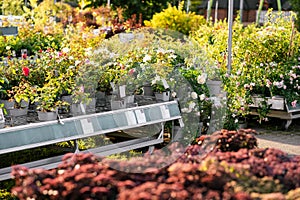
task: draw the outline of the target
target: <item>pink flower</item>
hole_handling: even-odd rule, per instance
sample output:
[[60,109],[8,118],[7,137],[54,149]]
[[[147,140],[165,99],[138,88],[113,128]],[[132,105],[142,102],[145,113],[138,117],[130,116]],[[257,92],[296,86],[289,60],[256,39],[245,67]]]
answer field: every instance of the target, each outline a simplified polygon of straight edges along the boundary
[[131,69],[130,69],[128,73],[130,74],[128,75],[132,75],[135,71],[135,69],[133,68]]
[[297,104],[297,100],[293,100],[295,101],[291,102],[292,107],[295,108]]

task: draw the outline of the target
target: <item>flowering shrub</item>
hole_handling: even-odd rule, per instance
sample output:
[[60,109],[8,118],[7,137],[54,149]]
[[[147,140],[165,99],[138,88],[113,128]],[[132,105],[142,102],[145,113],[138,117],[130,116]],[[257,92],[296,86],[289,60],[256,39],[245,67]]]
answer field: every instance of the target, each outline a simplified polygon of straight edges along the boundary
[[[236,124],[239,118],[248,115],[249,107],[253,102],[252,95],[259,95],[263,98],[277,96],[283,96],[289,106],[295,106],[300,99],[299,92],[299,61],[300,53],[299,49],[300,39],[300,33],[295,29],[293,19],[280,17],[276,18],[275,23],[272,14],[268,13],[270,21],[259,27],[251,24],[244,28],[237,20],[234,24],[233,28],[232,61],[230,74],[227,73],[227,54],[226,50],[227,44],[227,34],[228,30],[225,22],[218,22],[211,26],[203,26],[196,32],[194,36],[201,46],[207,50],[209,55],[216,61],[220,67],[221,77],[223,81],[224,87],[227,93],[229,114],[228,119],[233,120]],[[265,119],[269,109],[266,98],[260,109],[260,119]]]
[[[31,82],[32,75],[30,70],[33,66],[33,62],[28,59],[26,54],[24,54],[22,59],[18,59],[14,57],[9,58],[4,61],[0,63],[0,75],[2,78],[0,85],[1,89],[1,93],[0,99],[5,100],[14,101],[17,108],[19,108],[22,100],[29,102],[29,100],[33,98],[34,90],[33,86]],[[8,45],[7,50],[9,55],[11,55],[10,47]]]
[[184,2],[181,2],[178,7],[178,9],[174,6],[172,6],[169,4],[168,8],[164,9],[162,12],[154,14],[151,20],[149,21],[145,21],[145,25],[149,27],[158,28],[168,29],[172,30],[177,31],[186,35],[195,30],[202,24],[206,22],[203,16],[201,15],[195,15],[197,14],[191,12],[187,13],[184,10]]
[[74,52],[70,52],[68,48],[65,48],[61,51],[56,51],[52,49],[48,49],[45,51],[40,51],[33,70],[32,70],[36,78],[33,82],[36,87],[37,92],[35,96],[34,102],[39,102],[38,108],[45,111],[55,109],[60,106],[63,102],[60,101],[60,97],[63,95],[74,95],[73,98],[77,98],[76,97],[77,92],[81,89],[78,81],[81,76],[79,68],[80,69],[85,62],[85,58],[80,54],[75,54]]
[[[181,109],[184,114],[188,115],[192,114],[194,117],[187,117],[185,122],[189,123],[188,118],[192,121],[198,119],[197,124],[200,120],[208,119],[210,112],[210,104],[208,90],[206,84],[207,76],[204,72],[210,66],[210,62],[205,56],[201,56],[203,53],[199,47],[193,41],[186,38],[184,41],[177,38],[172,34],[155,30],[144,29],[129,34],[132,40],[125,42],[116,36],[109,39],[103,42],[100,48],[92,51],[89,64],[91,68],[98,72],[99,82],[99,87],[106,88],[104,91],[111,90],[110,81],[118,85],[126,85],[127,94],[138,93],[143,86],[147,85],[152,85],[153,89],[158,92],[169,90],[173,98],[178,99],[181,105]],[[197,132],[198,128],[190,128],[193,132]],[[196,134],[191,134],[192,137]]]

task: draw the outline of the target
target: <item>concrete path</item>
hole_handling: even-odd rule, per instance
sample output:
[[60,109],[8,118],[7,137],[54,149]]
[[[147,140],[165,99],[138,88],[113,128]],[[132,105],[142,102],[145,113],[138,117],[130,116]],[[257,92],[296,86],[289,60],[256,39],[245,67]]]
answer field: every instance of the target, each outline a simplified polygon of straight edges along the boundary
[[294,155],[300,155],[300,135],[292,135],[294,134],[289,135],[273,134],[275,135],[269,134],[260,134],[256,136],[258,140],[258,147],[263,148],[277,148],[289,154]]
[[296,119],[298,120],[293,120],[293,122],[291,126],[290,126],[288,130],[280,130],[280,123],[282,123],[282,121],[278,120],[270,120],[270,122],[266,123],[264,123],[260,125],[256,123],[249,123],[248,129],[249,128],[251,128],[257,131],[257,133],[256,137],[258,141],[258,147],[265,148],[277,148],[292,155],[300,155],[300,119]]

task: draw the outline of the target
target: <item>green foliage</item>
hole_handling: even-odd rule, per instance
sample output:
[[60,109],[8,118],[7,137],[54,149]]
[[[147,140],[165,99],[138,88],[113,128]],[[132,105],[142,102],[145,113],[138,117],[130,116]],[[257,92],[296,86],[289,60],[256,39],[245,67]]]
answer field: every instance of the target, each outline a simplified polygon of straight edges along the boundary
[[47,0],[41,1],[43,2],[39,4],[37,0],[29,0],[29,4],[30,8],[26,7],[24,7],[24,11],[25,11],[24,15],[27,19],[31,19],[33,24],[37,25],[42,26],[48,23],[54,23],[50,20],[54,20],[54,18],[53,18],[58,12],[58,7],[53,0]]
[[13,197],[11,193],[6,189],[0,189],[0,199],[3,200],[13,200],[17,198],[15,197]]
[[[154,13],[160,12],[162,9],[167,7],[168,0],[163,0],[159,1],[155,0],[143,0],[145,1],[133,0],[130,1],[126,0],[119,0],[117,1],[111,1],[112,5],[113,8],[117,8],[119,7],[123,8],[123,12],[125,19],[129,19],[134,14],[138,15],[137,16],[141,15],[142,16],[144,20],[150,20]],[[104,1],[105,3],[108,1]]]
[[168,8],[164,9],[162,12],[154,14],[153,18],[149,21],[145,21],[145,25],[149,27],[158,28],[168,29],[180,32],[186,35],[187,35],[191,32],[197,30],[201,25],[205,23],[205,19],[203,17],[192,12],[186,13],[183,9],[184,2],[182,2],[178,7],[169,5]]
[[297,28],[300,32],[300,0],[289,0],[289,2],[290,2],[292,6],[292,10],[297,13],[297,18],[296,20]]
[[0,2],[0,11],[2,11],[2,15],[17,15],[19,16],[23,14],[24,13],[23,9],[22,9],[24,5],[24,1],[22,0],[12,0],[14,1],[8,0],[2,0],[2,5]]

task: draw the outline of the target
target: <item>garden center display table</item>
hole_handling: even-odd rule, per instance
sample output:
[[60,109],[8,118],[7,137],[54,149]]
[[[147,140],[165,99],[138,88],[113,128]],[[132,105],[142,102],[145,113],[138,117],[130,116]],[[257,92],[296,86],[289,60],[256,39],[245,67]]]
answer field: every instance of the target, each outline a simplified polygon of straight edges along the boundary
[[[1,129],[0,132],[0,154],[3,154],[53,144],[60,142],[75,141],[83,138],[115,132],[121,130],[125,130],[157,124],[161,125],[160,133],[156,135],[145,135],[134,138],[130,140],[101,146],[97,148],[89,149],[86,151],[102,156],[113,154],[161,143],[163,142],[163,138],[164,122],[181,119],[181,115],[177,101],[168,101],[170,102],[165,102],[146,105],[99,113],[79,116],[46,122],[35,123],[19,126]],[[58,156],[28,163],[22,165],[32,168],[42,167],[48,169],[55,168],[60,161],[62,156]],[[0,170],[0,180],[8,179],[12,168],[8,167]],[[79,151],[76,145],[75,152]]]
[[[283,97],[274,97],[272,98],[267,98],[267,104],[271,106],[269,111],[267,115],[267,117],[271,117],[278,118],[284,120],[286,120],[283,126],[284,129],[288,129],[291,124],[293,119],[300,118],[300,106],[298,103],[294,108],[290,105],[288,105]],[[259,97],[253,97],[253,104],[249,106],[250,108],[250,114],[253,115],[259,115],[259,113],[257,110],[260,104],[264,99]]]

